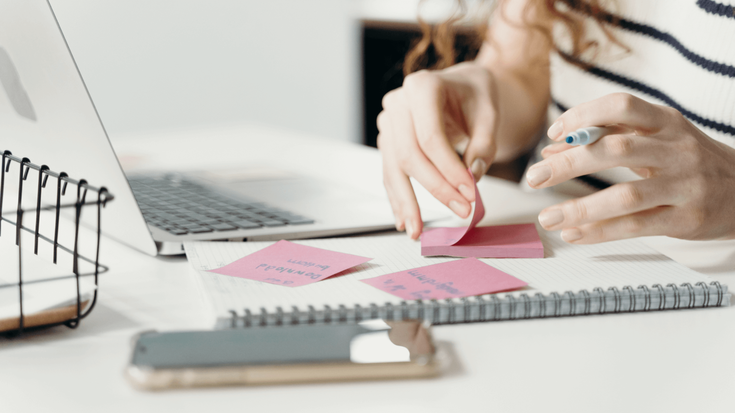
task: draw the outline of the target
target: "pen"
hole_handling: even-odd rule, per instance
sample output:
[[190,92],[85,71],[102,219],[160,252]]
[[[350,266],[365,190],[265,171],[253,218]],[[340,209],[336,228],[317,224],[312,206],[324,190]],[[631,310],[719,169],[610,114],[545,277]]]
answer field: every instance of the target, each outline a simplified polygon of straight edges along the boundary
[[574,146],[585,145],[590,144],[595,142],[603,136],[604,136],[611,132],[610,128],[598,127],[589,127],[585,128],[582,128],[570,133],[566,138],[566,143]]

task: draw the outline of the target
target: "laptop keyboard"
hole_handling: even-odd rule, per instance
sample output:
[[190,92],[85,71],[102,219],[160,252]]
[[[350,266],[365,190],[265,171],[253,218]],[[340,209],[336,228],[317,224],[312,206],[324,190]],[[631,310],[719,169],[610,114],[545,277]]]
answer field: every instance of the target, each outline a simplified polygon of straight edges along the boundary
[[314,220],[276,208],[260,202],[245,202],[224,196],[208,189],[204,186],[178,177],[175,180],[165,177],[131,177],[129,181],[144,217],[148,223],[175,235],[207,233],[282,226],[312,224]]

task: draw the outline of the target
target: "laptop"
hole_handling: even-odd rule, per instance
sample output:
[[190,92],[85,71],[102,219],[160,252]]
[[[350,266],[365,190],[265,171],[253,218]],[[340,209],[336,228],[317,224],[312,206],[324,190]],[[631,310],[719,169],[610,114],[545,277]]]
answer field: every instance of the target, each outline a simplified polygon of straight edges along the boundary
[[[105,234],[148,254],[172,255],[183,253],[182,242],[192,240],[270,240],[321,237],[392,229],[394,221],[387,199],[360,193],[356,188],[339,188],[311,177],[291,175],[265,183],[261,180],[227,181],[206,179],[207,174],[167,173],[147,174],[125,177],[48,0],[0,0],[0,76],[5,96],[0,96],[0,131],[4,148],[27,157],[36,164],[44,164],[77,179],[83,178],[93,185],[106,187],[116,198],[106,208],[102,229]],[[337,204],[328,201],[333,198],[341,201]]]

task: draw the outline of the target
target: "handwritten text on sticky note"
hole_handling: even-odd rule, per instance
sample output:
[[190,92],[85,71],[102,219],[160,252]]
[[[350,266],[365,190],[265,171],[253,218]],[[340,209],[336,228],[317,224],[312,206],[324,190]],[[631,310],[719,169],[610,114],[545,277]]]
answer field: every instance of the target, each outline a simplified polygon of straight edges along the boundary
[[467,258],[418,268],[361,280],[374,287],[399,297],[405,300],[458,298],[516,289],[527,285],[527,283],[478,260],[473,258]]
[[301,286],[322,280],[347,269],[371,260],[371,258],[336,252],[294,243],[283,240],[272,245],[210,272],[291,287]]

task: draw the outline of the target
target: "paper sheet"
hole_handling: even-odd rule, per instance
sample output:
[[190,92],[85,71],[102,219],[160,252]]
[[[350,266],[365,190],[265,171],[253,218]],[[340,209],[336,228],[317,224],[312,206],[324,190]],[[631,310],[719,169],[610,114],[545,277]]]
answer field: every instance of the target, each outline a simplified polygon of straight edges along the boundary
[[444,227],[432,229],[423,233],[421,237],[421,252],[423,256],[436,256],[440,255],[462,257],[491,258],[544,258],[543,246],[534,223],[499,226],[481,227],[475,227],[484,217],[485,211],[479,191],[473,176],[473,181],[476,201],[473,216],[469,226],[465,227]]
[[[457,261],[448,257],[423,257],[420,253],[421,246],[401,233],[371,236],[331,238],[295,241],[301,244],[345,253],[376,257],[369,262],[359,265],[346,274],[297,288],[286,288],[276,285],[213,273],[206,270],[218,267],[269,246],[273,242],[185,242],[187,256],[193,268],[197,270],[194,276],[199,281],[211,307],[213,318],[221,321],[221,326],[229,326],[233,310],[242,315],[245,308],[255,313],[264,310],[269,313],[289,312],[296,308],[303,313],[313,306],[317,311],[328,307],[334,310],[343,305],[350,309],[358,305],[363,308],[388,303],[398,306],[403,299],[368,285],[361,280],[444,262]],[[517,300],[522,293],[532,297],[538,293],[546,295],[571,291],[616,288],[622,292],[624,286],[645,286],[704,282],[708,283],[713,280],[684,266],[651,249],[639,240],[624,240],[592,245],[572,245],[560,240],[558,232],[550,233],[540,231],[547,255],[546,259],[481,259],[479,260],[528,283],[527,287],[519,291],[498,293],[497,297],[514,296]],[[454,305],[462,305],[460,298],[451,300]]]
[[458,298],[518,289],[527,285],[527,283],[497,269],[474,258],[465,259],[436,264],[362,280],[361,281],[381,290],[392,294],[405,300]]
[[254,280],[274,284],[291,287],[301,286],[319,281],[355,266],[371,260],[370,258],[336,252],[302,245],[283,240],[237,260],[220,268],[208,270],[215,273]]

